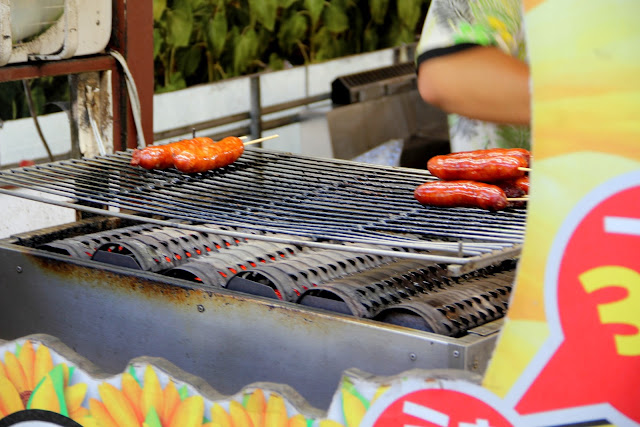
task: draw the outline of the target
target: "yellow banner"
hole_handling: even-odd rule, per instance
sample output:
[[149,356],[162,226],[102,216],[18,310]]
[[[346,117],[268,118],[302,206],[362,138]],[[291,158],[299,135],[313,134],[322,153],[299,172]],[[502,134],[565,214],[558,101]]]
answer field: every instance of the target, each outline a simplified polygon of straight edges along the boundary
[[494,356],[484,380],[484,386],[502,398],[521,415],[539,414],[562,410],[565,422],[603,419],[640,422],[640,238],[640,24],[640,3],[636,0],[525,0],[527,40],[532,76],[532,115],[533,165],[526,237],[510,311]]

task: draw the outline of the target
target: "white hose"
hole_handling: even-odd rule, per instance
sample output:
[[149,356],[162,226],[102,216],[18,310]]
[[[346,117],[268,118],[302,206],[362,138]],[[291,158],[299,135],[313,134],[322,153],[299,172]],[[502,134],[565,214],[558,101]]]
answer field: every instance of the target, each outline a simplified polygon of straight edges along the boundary
[[142,128],[141,119],[141,108],[137,89],[135,82],[124,57],[117,51],[110,50],[109,54],[117,60],[121,66],[125,74],[128,92],[138,139],[138,148],[142,148],[146,147],[146,144]]

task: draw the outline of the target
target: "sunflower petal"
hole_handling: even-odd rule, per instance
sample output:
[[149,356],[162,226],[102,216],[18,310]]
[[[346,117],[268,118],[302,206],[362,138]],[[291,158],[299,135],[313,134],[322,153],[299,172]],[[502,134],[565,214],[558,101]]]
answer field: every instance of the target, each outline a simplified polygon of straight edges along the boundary
[[261,427],[259,426],[254,426],[250,417],[243,406],[239,402],[231,401],[229,408],[229,413],[234,427]]
[[189,397],[180,403],[171,421],[170,427],[199,427],[201,426],[204,414],[204,401],[202,397],[197,395],[195,396]]
[[65,400],[69,414],[81,407],[83,401],[84,401],[88,387],[86,383],[79,383],[72,386],[66,387],[64,391]]
[[142,389],[139,384],[133,376],[130,373],[126,372],[122,375],[121,383],[121,387],[122,391],[131,404],[139,423],[141,423],[145,420],[145,416],[143,414],[141,406],[142,393]]
[[257,389],[249,395],[245,406],[246,410],[252,421],[254,427],[262,427],[264,424],[265,412],[267,404],[265,398],[264,393],[261,389]]
[[5,354],[5,366],[7,377],[13,383],[19,394],[32,389],[28,389],[27,380],[24,371],[17,357],[12,353],[7,351]]
[[54,366],[50,352],[48,348],[43,345],[39,345],[35,352],[34,367],[34,388],[37,383],[47,374],[54,368]]
[[27,409],[38,409],[52,411],[52,412],[61,413],[61,408],[52,378],[48,374],[38,385],[32,394],[27,405]]
[[15,412],[26,409],[25,408],[19,393],[11,381],[6,377],[0,375],[0,408],[1,416],[3,417]]
[[232,421],[229,415],[221,405],[217,403],[214,403],[211,408],[211,423],[212,427],[233,427]]
[[104,427],[100,424],[99,424],[97,419],[89,415],[78,419],[74,419],[74,422],[75,421],[83,427]]
[[69,417],[75,421],[79,423],[84,418],[90,415],[90,413],[88,409],[83,407],[79,407],[69,412]]
[[98,386],[98,391],[101,398],[110,415],[119,427],[139,426],[135,413],[128,400],[122,392],[112,385],[108,383],[103,383]]
[[170,421],[174,414],[176,409],[180,403],[181,399],[177,389],[172,381],[170,379],[167,385],[164,390],[164,405],[162,413],[159,414],[163,426],[168,426],[170,423]]
[[141,406],[143,415],[146,417],[149,410],[153,407],[157,413],[161,413],[164,403],[164,397],[162,389],[155,371],[151,365],[147,365],[144,374],[144,385],[142,389]]
[[288,422],[287,427],[307,427],[307,421],[305,417],[301,414],[297,414],[290,418]]
[[266,405],[265,423],[264,424],[265,427],[277,427],[286,426],[288,422],[287,410],[285,404],[284,399],[280,396],[276,394],[271,394]]
[[90,398],[89,402],[90,412],[92,416],[97,420],[97,424],[101,427],[118,427],[112,416],[109,413],[106,407],[103,403],[96,399]]
[[40,381],[33,391],[27,404],[27,409],[46,409],[60,413],[61,415],[68,416],[68,412],[65,399],[64,390],[64,369],[62,365],[57,365]]
[[361,400],[353,394],[344,388],[342,391],[342,400],[343,414],[347,427],[355,427],[359,426],[367,410],[365,406]]
[[35,353],[32,342],[28,340],[24,344],[19,352],[18,359],[23,369],[25,375],[26,381],[26,385],[29,390],[33,390],[36,385],[34,381],[38,381],[41,379],[34,380],[34,369]]

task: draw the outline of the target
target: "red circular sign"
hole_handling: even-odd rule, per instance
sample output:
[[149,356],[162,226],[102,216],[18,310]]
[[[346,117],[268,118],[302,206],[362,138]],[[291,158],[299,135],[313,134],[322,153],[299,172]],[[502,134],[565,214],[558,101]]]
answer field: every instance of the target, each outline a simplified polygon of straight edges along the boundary
[[518,413],[527,414],[552,410],[607,404],[636,421],[640,421],[639,389],[640,377],[640,319],[637,314],[640,302],[640,185],[621,189],[611,189],[612,193],[598,201],[585,213],[568,236],[567,244],[559,262],[556,293],[558,325],[552,323],[552,334],[561,338],[560,344],[517,406]]
[[440,389],[423,389],[405,395],[395,401],[385,409],[377,419],[374,425],[376,427],[410,426],[431,427],[509,427],[513,424],[491,406],[475,397],[459,391]]

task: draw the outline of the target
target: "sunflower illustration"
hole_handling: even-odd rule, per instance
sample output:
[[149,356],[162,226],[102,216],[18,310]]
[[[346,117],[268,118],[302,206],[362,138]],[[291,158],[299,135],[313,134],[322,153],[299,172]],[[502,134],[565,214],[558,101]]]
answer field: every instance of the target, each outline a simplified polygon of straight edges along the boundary
[[205,403],[200,395],[189,396],[186,386],[178,389],[171,379],[163,389],[156,373],[151,365],[146,365],[144,372],[143,381],[139,382],[133,369],[121,375],[121,389],[105,381],[97,386],[100,399],[89,398],[90,416],[82,420],[83,426],[110,427],[230,427],[308,427],[313,423],[300,414],[288,417],[284,399],[276,394],[271,394],[267,400],[262,388],[245,394],[242,402],[230,400],[226,409],[219,403],[213,403],[210,410],[210,419],[206,417],[204,409]]
[[97,386],[100,399],[89,398],[89,407],[90,413],[97,426],[106,427],[129,426],[167,427],[172,426],[189,427],[202,425],[204,406],[204,399],[200,396],[187,396],[186,386],[178,390],[172,380],[163,389],[153,368],[149,365],[145,368],[143,387],[137,379],[133,370],[123,373],[121,377],[121,390],[106,381]]
[[252,392],[245,394],[242,403],[233,400],[229,402],[228,411],[223,408],[219,403],[214,403],[211,408],[211,421],[206,422],[203,427],[309,427],[313,424],[314,420],[305,418],[302,414],[295,414],[289,418],[284,400],[280,395],[273,393],[266,398],[263,389],[257,389]]
[[83,383],[69,385],[69,380],[73,372],[66,364],[59,364],[54,366],[49,348],[41,344],[35,348],[33,341],[27,340],[23,345],[17,345],[15,353],[6,350],[4,357],[4,361],[0,361],[0,419],[15,412],[27,409],[39,409],[55,412],[73,419],[77,421],[88,415],[88,410],[81,406],[87,391],[87,385]]

